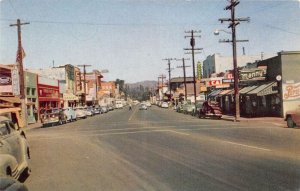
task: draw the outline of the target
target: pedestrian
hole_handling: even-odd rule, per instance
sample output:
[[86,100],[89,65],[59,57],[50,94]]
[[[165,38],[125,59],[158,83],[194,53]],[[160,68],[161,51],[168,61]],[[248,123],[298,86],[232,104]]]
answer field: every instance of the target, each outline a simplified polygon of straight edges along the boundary
[[255,99],[253,99],[252,102],[252,116],[254,116],[255,117],[257,113],[257,103]]

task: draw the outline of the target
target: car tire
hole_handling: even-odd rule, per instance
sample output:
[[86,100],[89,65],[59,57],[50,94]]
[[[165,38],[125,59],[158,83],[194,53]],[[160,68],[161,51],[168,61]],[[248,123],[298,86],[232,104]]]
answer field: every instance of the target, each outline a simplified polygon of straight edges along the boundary
[[287,124],[288,128],[294,128],[295,124],[291,116],[290,115],[287,119]]

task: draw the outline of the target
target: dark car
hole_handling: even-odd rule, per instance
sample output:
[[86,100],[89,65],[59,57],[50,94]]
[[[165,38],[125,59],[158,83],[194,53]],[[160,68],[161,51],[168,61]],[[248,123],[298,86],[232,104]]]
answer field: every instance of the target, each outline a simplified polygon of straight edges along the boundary
[[211,118],[215,118],[220,119],[222,116],[222,112],[220,107],[217,102],[211,102],[205,101],[204,103],[203,101],[202,107],[199,111],[198,113],[198,117],[200,118],[204,118],[208,117]]
[[297,109],[289,111],[287,111],[285,117],[285,121],[287,121],[287,126],[290,128],[292,128],[300,124],[300,105]]

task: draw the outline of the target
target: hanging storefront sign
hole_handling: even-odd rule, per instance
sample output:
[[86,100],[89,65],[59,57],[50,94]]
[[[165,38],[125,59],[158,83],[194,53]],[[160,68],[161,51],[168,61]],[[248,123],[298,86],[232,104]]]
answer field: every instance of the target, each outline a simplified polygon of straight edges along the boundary
[[12,89],[13,95],[20,95],[20,84],[19,71],[16,65],[12,70]]
[[291,100],[300,99],[300,81],[299,83],[289,84],[283,84],[283,99],[286,100]]
[[248,69],[240,70],[239,73],[239,77],[240,81],[257,80],[265,80],[266,74],[266,67],[262,67],[260,68]]
[[222,84],[222,80],[224,79],[220,78],[211,78],[210,80],[209,78],[208,85],[209,86],[217,86]]

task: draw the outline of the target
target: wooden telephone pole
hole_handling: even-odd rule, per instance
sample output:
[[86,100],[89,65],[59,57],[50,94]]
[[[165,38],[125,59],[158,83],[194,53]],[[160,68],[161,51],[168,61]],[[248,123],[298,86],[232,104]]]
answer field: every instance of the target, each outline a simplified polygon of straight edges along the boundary
[[181,61],[182,59],[183,65],[179,66],[176,67],[179,68],[183,68],[184,81],[185,93],[185,101],[187,101],[187,95],[186,80],[186,69],[185,71],[186,67],[190,67],[191,66],[186,66],[185,64],[185,60],[190,60],[188,59],[183,58],[181,59],[176,59],[176,61]]
[[169,81],[168,86],[169,88],[170,98],[170,100],[172,96],[171,95],[171,85],[170,81],[171,77],[171,60],[176,60],[172,58],[165,58],[167,59],[162,59],[168,61],[168,70],[167,68],[169,76]]
[[81,65],[76,65],[79,67],[83,67],[83,73],[84,71],[83,76],[84,80],[83,78],[84,90],[84,99],[82,101],[82,105],[85,106],[86,104],[86,67],[90,67],[92,65],[88,65],[85,64]]
[[236,26],[241,22],[245,21],[249,22],[250,20],[250,18],[249,17],[245,18],[236,18],[235,15],[235,8],[240,2],[237,0],[230,0],[230,5],[229,5],[224,9],[226,10],[230,10],[231,12],[231,17],[229,18],[222,18],[218,20],[222,23],[226,21],[230,23],[228,27],[228,28],[232,28],[231,29],[232,40],[221,40],[218,42],[225,42],[232,43],[233,55],[233,66],[234,82],[234,86],[235,104],[235,121],[239,121],[240,115],[240,110],[239,91],[239,73],[237,65],[237,59],[236,42],[246,42],[249,40],[236,40]]
[[190,38],[190,44],[192,48],[186,48],[183,50],[191,50],[192,55],[193,71],[193,78],[194,88],[194,92],[195,106],[196,104],[196,96],[197,98],[196,91],[196,83],[195,66],[195,60],[194,56],[195,54],[195,50],[202,50],[202,48],[195,48],[195,37],[202,37],[199,35],[197,36],[193,33],[199,33],[202,31],[198,31],[190,30],[192,31],[187,31],[184,33],[188,33],[192,34],[189,36],[185,36],[185,38],[191,37]]
[[21,108],[22,117],[22,121],[23,121],[25,126],[27,126],[27,113],[26,111],[27,109],[25,101],[25,85],[24,70],[23,63],[24,51],[22,47],[21,29],[21,25],[26,25],[30,24],[29,22],[21,23],[20,19],[17,19],[17,23],[15,24],[10,24],[10,27],[14,27],[15,26],[17,27],[18,41],[18,46],[16,62],[17,62],[18,69],[20,80],[19,78],[20,90]]

